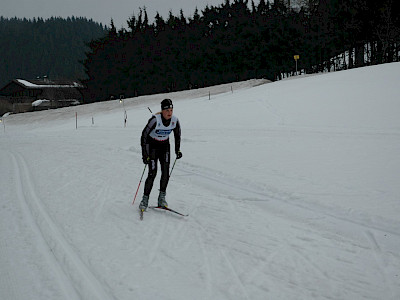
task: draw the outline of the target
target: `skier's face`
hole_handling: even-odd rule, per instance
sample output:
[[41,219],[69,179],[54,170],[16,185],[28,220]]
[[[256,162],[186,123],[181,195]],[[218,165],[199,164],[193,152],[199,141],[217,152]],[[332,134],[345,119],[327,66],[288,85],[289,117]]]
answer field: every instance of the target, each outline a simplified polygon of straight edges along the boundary
[[163,118],[167,120],[171,119],[171,118],[173,114],[173,109],[171,108],[167,109],[162,110],[162,114]]

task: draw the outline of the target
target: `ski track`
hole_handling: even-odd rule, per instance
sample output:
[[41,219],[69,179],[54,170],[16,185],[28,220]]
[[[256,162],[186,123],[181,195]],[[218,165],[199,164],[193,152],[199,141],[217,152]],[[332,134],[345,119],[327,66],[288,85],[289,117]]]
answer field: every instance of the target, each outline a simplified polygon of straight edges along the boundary
[[[7,269],[3,268],[1,271],[0,282],[0,287],[4,287],[4,291],[6,291],[8,296],[10,296],[14,299],[24,299],[27,293],[25,288],[21,288],[20,285],[21,276],[19,276],[12,271],[9,271],[14,269],[14,263],[8,260],[7,265]],[[0,251],[1,249],[0,256],[6,258],[12,256],[11,249],[16,251],[9,246],[8,239],[2,237],[0,240]]]
[[367,238],[370,242],[373,253],[379,272],[385,283],[385,285],[390,287],[390,291],[393,298],[395,298],[395,292],[393,289],[392,284],[388,284],[390,276],[389,277],[386,270],[388,266],[388,263],[383,254],[383,252],[372,231],[371,230],[367,230],[366,229],[365,234]]
[[63,291],[66,299],[91,299],[106,300],[115,299],[112,294],[109,294],[102,283],[96,276],[85,264],[70,244],[47,212],[43,204],[37,195],[29,172],[29,168],[23,156],[17,153],[13,153],[12,158],[17,175],[17,179],[18,185],[17,190],[18,198],[24,208],[25,214],[36,234],[41,251],[54,271],[58,279],[59,284]]
[[210,298],[212,296],[214,287],[213,286],[213,282],[215,281],[212,275],[212,268],[211,264],[210,259],[209,260],[210,255],[209,251],[206,250],[206,247],[204,242],[199,232],[205,230],[201,227],[200,226],[201,230],[199,231],[195,231],[196,238],[202,255],[203,264],[201,265],[203,266],[199,271],[199,275],[202,280],[203,280],[207,293],[207,298]]
[[[238,286],[241,296],[238,297],[241,299],[250,299],[250,298],[247,294],[246,289],[239,275],[231,261],[231,260],[227,255],[224,250],[221,249],[220,252],[222,256],[228,267],[228,268],[231,272],[230,273],[234,283],[235,281],[237,285],[234,284],[231,288],[231,289],[235,288],[236,290],[236,286]],[[238,295],[235,292],[236,296]]]
[[150,249],[150,253],[148,255],[148,259],[150,263],[150,264],[154,263],[159,253],[162,253],[162,249],[163,247],[162,245],[165,241],[162,239],[167,235],[165,234],[166,230],[166,226],[163,226],[162,221],[157,222],[157,223],[161,230],[157,230],[157,236],[152,238],[152,245],[148,248],[146,249]]
[[[400,236],[396,231],[383,229],[379,224],[369,224],[362,219],[352,218],[352,214],[347,216],[345,211],[333,213],[322,207],[311,207],[305,204],[298,204],[288,195],[274,191],[270,191],[260,188],[252,190],[252,186],[242,186],[240,178],[228,176],[203,167],[182,163],[177,167],[175,177],[179,178],[179,184],[186,184],[221,193],[216,195],[219,199],[226,198],[225,204],[219,204],[218,208],[225,207],[219,214],[218,218],[222,220],[225,213],[238,217],[251,219],[254,213],[260,215],[265,213],[265,208],[254,212],[254,207],[250,210],[248,204],[253,203],[266,204],[273,214],[274,208],[279,207],[278,217],[294,220],[295,224],[299,223],[301,227],[294,229],[306,237],[295,236],[295,240],[302,242],[309,242],[313,241],[308,235],[313,236],[311,230],[307,235],[306,228],[313,226],[325,230],[327,234],[335,233],[341,235],[347,236],[349,227],[351,236],[361,235],[366,231],[372,249],[385,286],[391,286],[392,299],[396,299],[396,291],[392,290],[396,283],[388,281],[389,276],[385,270],[386,266],[385,257],[390,249],[384,255],[371,231],[379,232],[383,235],[390,234],[397,240]],[[262,273],[264,277],[273,275],[267,271],[270,264],[276,255],[282,255],[286,251],[294,270],[300,267],[310,269],[314,275],[324,282],[325,296],[328,299],[346,298],[346,292],[334,290],[335,284],[347,284],[330,275],[328,270],[322,268],[313,262],[313,258],[303,251],[297,243],[286,240],[286,245],[280,247],[266,258],[263,263],[242,274],[237,272],[235,265],[224,251],[224,246],[234,250],[233,245],[214,245],[212,250],[206,251],[206,244],[203,240],[202,235],[197,234],[197,239],[200,245],[201,252],[204,257],[208,253],[218,251],[219,255],[229,271],[226,272],[234,283],[235,296],[241,299],[252,299],[247,290],[253,288],[251,282]],[[195,206],[189,213],[202,232],[207,236],[207,241],[220,240],[217,236],[210,236],[210,227],[201,225],[201,220],[196,220],[195,213],[199,208]],[[204,286],[216,292],[216,287],[210,283],[214,280],[212,275],[213,269],[212,263],[205,257],[203,259],[208,275],[204,279]],[[319,293],[317,288],[312,288],[308,285],[308,290],[304,290],[305,295],[315,295]],[[302,289],[298,282],[303,282],[305,278],[294,278],[289,282],[293,282],[297,289]],[[264,288],[269,292],[268,285]],[[343,232],[340,228],[346,228]],[[361,243],[358,247],[364,247]],[[361,280],[359,284],[365,284]],[[296,215],[302,216],[299,219]]]
[[103,184],[101,188],[99,188],[99,190],[94,197],[94,199],[98,205],[97,205],[95,210],[96,210],[94,215],[95,215],[94,219],[95,221],[99,220],[100,217],[103,211],[103,209],[108,199],[110,194],[109,192],[109,188],[108,184]]
[[[315,264],[307,249],[301,249],[301,242],[314,242],[314,233],[308,230],[308,226],[317,226],[328,232],[335,232],[339,223],[347,224],[357,234],[365,233],[375,256],[379,271],[386,285],[390,284],[389,274],[385,274],[384,255],[372,233],[377,231],[380,224],[364,226],[364,220],[351,219],[344,213],[330,212],[322,207],[309,207],[308,203],[299,204],[294,197],[283,192],[272,190],[259,183],[250,183],[237,176],[229,176],[215,170],[183,162],[179,162],[174,170],[174,175],[171,179],[170,203],[183,212],[191,214],[189,218],[183,218],[167,212],[153,210],[145,213],[144,221],[140,221],[137,211],[137,202],[133,207],[129,198],[124,205],[130,207],[129,211],[121,211],[105,210],[107,200],[112,197],[111,182],[91,181],[92,186],[98,188],[91,198],[94,220],[105,221],[111,216],[118,231],[123,233],[120,239],[134,239],[138,233],[144,237],[129,251],[129,257],[139,260],[130,266],[145,279],[152,266],[159,266],[160,276],[167,276],[174,260],[173,271],[177,272],[177,278],[184,276],[178,265],[185,263],[180,259],[194,247],[196,256],[189,262],[193,272],[198,265],[197,276],[199,281],[197,285],[203,287],[202,294],[196,295],[192,299],[210,299],[217,295],[219,299],[254,299],[254,291],[261,290],[263,294],[278,293],[279,289],[287,289],[286,281],[293,290],[286,290],[287,299],[296,299],[294,292],[301,292],[298,297],[313,298],[318,295],[323,298],[344,299],[346,294],[332,290],[332,286],[344,284],[340,279],[329,275],[329,271]],[[20,174],[18,178],[20,194],[24,193],[22,200],[32,213],[32,222],[37,223],[42,237],[52,250],[56,261],[51,264],[62,276],[66,276],[68,280],[59,279],[60,285],[67,295],[74,288],[77,295],[75,299],[85,299],[88,294],[90,299],[117,299],[118,291],[108,287],[107,282],[115,288],[115,283],[106,278],[103,283],[90,267],[84,263],[46,211],[41,199],[37,196],[27,162],[22,155],[15,153],[13,157],[15,168]],[[296,232],[290,237],[277,237],[273,234],[274,228],[268,228],[262,240],[267,241],[264,247],[251,232],[252,228],[259,229],[252,219],[269,217],[271,214],[286,219],[299,226],[292,229]],[[141,289],[138,284],[131,280],[128,271],[124,269],[115,280],[122,283],[132,293],[139,295]],[[306,269],[323,281],[324,293],[317,287],[313,288],[309,281],[305,280],[300,274],[289,270]],[[235,228],[231,237],[229,228],[237,218],[246,219],[248,227]],[[173,292],[165,291],[164,299],[174,299]],[[277,261],[286,264],[282,270],[277,269]],[[156,201],[157,194],[154,190],[151,201]],[[76,179],[65,184],[73,186]],[[141,280],[145,288],[152,287]],[[177,299],[184,299],[184,295],[176,295]],[[144,292],[143,299],[151,299]],[[181,199],[171,195],[183,195]],[[391,291],[395,297],[397,291]],[[199,215],[207,217],[199,219]],[[194,239],[186,238],[194,235]]]
[[16,181],[17,185],[16,190],[18,198],[25,216],[25,219],[34,233],[37,241],[36,243],[39,250],[56,276],[58,284],[62,290],[65,299],[81,299],[75,289],[73,284],[70,279],[65,273],[62,267],[59,263],[54,252],[54,246],[52,241],[47,241],[45,235],[42,231],[41,224],[42,220],[38,220],[43,216],[43,212],[38,212],[33,209],[30,199],[34,197],[33,191],[30,185],[29,193],[31,195],[26,195],[25,184],[29,185],[29,183],[30,178],[27,175],[26,170],[22,164],[20,156],[16,154],[12,154],[11,157],[16,175]]
[[[278,201],[280,204],[284,204],[290,207],[311,213],[320,216],[322,215],[341,222],[346,222],[368,230],[374,230],[392,234],[400,238],[400,232],[394,230],[390,230],[379,225],[360,219],[358,219],[353,216],[346,216],[346,212],[333,214],[329,210],[314,204],[308,205],[304,202],[295,201],[299,200],[286,193],[277,191],[270,191],[267,187],[263,187],[257,184],[243,183],[245,181],[236,177],[231,177],[216,171],[206,169],[200,166],[196,166],[188,163],[184,163],[179,166],[179,170],[185,175],[182,176],[196,176],[201,180],[196,180],[196,184],[200,184],[207,189],[211,183],[215,189],[227,194],[236,195],[230,197],[237,202],[249,201],[264,202]],[[242,195],[247,195],[243,197]]]

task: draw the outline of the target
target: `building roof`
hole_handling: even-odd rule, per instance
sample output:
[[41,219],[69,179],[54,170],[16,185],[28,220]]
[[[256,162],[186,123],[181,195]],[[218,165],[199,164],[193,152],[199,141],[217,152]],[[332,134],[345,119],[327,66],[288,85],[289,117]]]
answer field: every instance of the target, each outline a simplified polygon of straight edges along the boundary
[[75,81],[71,81],[51,80],[53,81],[47,80],[33,80],[15,79],[14,82],[28,89],[43,88],[83,88],[83,85]]

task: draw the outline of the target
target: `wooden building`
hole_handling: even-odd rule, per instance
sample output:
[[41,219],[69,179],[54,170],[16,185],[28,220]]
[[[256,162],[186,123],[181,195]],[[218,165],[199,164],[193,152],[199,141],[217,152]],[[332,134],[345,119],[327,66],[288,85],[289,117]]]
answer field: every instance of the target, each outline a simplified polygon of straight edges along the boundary
[[[0,94],[2,101],[6,101],[13,105],[13,112],[16,113],[44,109],[55,108],[79,104],[84,101],[82,93],[83,87],[80,83],[71,81],[51,81],[46,78],[44,79],[31,80],[15,79],[0,89]],[[32,102],[41,103],[36,106],[32,106]],[[36,100],[48,100],[46,101],[38,101]]]

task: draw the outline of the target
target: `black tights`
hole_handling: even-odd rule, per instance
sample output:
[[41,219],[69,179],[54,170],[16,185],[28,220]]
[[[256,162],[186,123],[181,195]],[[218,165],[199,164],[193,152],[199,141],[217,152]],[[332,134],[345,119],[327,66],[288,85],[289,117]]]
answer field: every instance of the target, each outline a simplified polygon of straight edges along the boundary
[[157,174],[157,161],[160,161],[161,168],[160,191],[165,192],[168,184],[169,178],[170,153],[170,146],[168,142],[164,144],[156,145],[150,145],[149,154],[150,158],[148,176],[145,183],[144,191],[144,195],[149,196],[153,186],[153,184]]

